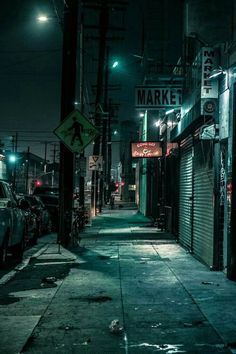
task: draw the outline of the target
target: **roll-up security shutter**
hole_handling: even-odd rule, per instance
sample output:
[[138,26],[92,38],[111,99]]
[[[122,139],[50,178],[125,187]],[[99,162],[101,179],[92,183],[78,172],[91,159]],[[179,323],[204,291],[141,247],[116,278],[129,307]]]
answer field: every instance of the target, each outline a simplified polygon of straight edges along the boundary
[[196,144],[194,148],[194,162],[193,171],[194,169],[193,178],[194,187],[193,204],[193,250],[194,254],[203,260],[207,264],[210,266],[213,262],[213,244],[214,216],[213,193],[214,179],[212,161],[212,142],[208,141],[201,141]]
[[192,154],[192,138],[190,137],[181,143],[180,150],[180,178],[179,201],[179,237],[181,244],[186,247],[191,249],[192,247],[192,186],[192,159],[193,161]]

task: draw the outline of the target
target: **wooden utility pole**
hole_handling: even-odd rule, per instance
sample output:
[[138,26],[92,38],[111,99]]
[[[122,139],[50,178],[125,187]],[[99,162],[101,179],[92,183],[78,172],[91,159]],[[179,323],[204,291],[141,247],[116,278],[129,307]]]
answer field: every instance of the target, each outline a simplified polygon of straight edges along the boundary
[[[90,4],[85,1],[85,6],[92,8],[96,7],[100,9],[99,36],[93,36],[88,38],[99,40],[99,51],[98,66],[96,90],[95,111],[95,116],[94,118],[96,127],[100,132],[100,136],[95,141],[93,153],[95,155],[103,155],[104,160],[107,156],[104,156],[104,142],[106,139],[107,131],[106,122],[103,126],[102,120],[104,118],[100,109],[102,106],[105,111],[103,103],[107,106],[108,82],[108,66],[108,55],[106,59],[106,44],[107,40],[120,40],[124,38],[112,36],[110,39],[107,35],[109,30],[120,31],[124,31],[124,27],[113,26],[109,25],[109,8],[113,8],[117,11],[124,11],[127,4],[127,1],[120,1],[100,0],[99,6],[92,2]],[[100,182],[98,179],[98,175],[97,171],[93,171],[92,174],[91,203],[92,211],[92,216],[96,215],[97,204],[99,199],[99,210],[101,211],[103,200],[104,176],[105,176],[104,171],[100,174]],[[96,29],[97,25],[85,25],[86,28]],[[100,186],[100,194],[98,200],[98,183]],[[106,81],[104,86],[103,83],[104,75]]]
[[[84,46],[84,23],[83,25],[84,19],[82,14],[81,18],[80,33],[80,86],[79,92],[80,96],[80,110],[83,115],[84,112],[84,52],[83,54]],[[85,158],[84,153],[84,151],[80,153],[80,167],[79,188],[79,204],[82,209],[84,214],[85,198],[85,190],[84,186],[85,182],[84,176],[81,172],[81,165]]]
[[[61,123],[66,117],[66,116],[74,110],[74,105],[76,93],[76,64],[77,42],[78,7],[78,0],[66,0],[64,7],[63,38],[63,53],[62,72],[61,95]],[[60,145],[60,171],[59,188],[60,192],[59,219],[59,224],[58,243],[62,243],[65,247],[69,244],[71,228],[72,218],[73,191],[74,183],[74,157],[72,152],[62,143]]]
[[[101,113],[97,111],[98,106],[102,106],[103,88],[103,81],[105,62],[106,40],[107,31],[108,31],[109,12],[106,0],[103,0],[101,5],[99,29],[100,29],[99,44],[99,56],[98,63],[97,84],[97,88],[95,104],[95,125],[101,134]],[[92,212],[93,216],[96,215],[96,211],[98,196],[98,177],[96,171],[92,171],[92,181],[91,196],[91,200]],[[101,136],[100,134],[95,141],[93,152],[94,155],[100,155],[100,148]]]
[[26,166],[25,181],[25,193],[28,194],[29,192],[29,188],[28,184],[29,178],[29,171],[30,155],[30,148],[28,145],[27,152]]

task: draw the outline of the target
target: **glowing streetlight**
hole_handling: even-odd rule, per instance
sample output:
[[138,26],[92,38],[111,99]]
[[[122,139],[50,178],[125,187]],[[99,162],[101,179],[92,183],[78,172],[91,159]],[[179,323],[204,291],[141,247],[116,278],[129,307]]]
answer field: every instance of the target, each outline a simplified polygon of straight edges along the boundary
[[116,61],[112,64],[112,68],[116,68],[119,64],[119,63],[120,62]]
[[166,110],[165,115],[170,115],[168,114],[174,113],[175,110],[173,109],[171,109],[167,111]]
[[44,22],[48,22],[49,19],[48,16],[44,15],[41,15],[37,17],[37,19],[38,21],[43,23]]
[[159,127],[161,124],[161,120],[160,119],[153,124],[157,127]]
[[16,156],[17,155],[11,154],[9,157],[9,162],[14,163],[15,163],[17,159]]

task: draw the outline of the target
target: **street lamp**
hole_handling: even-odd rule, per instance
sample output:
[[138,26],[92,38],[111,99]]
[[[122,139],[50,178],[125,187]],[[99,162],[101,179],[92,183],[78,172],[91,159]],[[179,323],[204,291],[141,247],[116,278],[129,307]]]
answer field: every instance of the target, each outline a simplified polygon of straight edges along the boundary
[[9,154],[9,162],[11,163],[15,163],[17,159],[15,154],[11,154],[10,156]]
[[49,17],[45,15],[39,15],[37,18],[38,22],[43,22],[41,23],[48,22],[49,21]]
[[118,61],[114,61],[113,65],[112,63],[112,68],[116,68],[119,64],[119,62]]
[[209,77],[209,79],[215,78],[223,74],[224,74],[228,73],[224,70],[223,69],[223,68],[219,66],[220,67],[214,68],[211,72],[211,73]]

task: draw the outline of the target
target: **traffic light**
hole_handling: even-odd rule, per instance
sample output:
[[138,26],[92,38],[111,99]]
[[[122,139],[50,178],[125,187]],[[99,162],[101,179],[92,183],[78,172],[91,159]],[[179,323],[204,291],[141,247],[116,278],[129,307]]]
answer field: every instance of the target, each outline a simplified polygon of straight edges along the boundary
[[43,184],[41,180],[35,180],[35,187],[39,187],[43,185],[41,184]]

